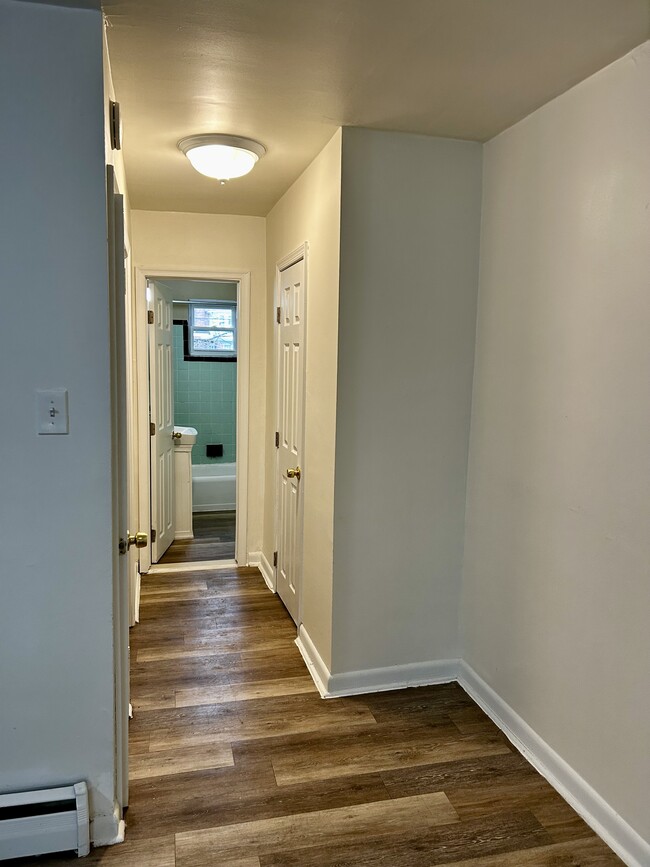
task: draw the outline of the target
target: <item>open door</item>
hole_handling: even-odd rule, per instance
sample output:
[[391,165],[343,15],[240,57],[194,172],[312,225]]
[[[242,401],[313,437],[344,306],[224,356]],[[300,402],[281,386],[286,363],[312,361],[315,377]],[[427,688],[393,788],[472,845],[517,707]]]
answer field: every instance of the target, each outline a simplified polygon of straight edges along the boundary
[[130,540],[136,540],[129,532],[128,497],[127,398],[126,375],[126,288],[124,264],[124,219],[123,196],[118,194],[112,165],[107,167],[107,229],[111,341],[112,468],[113,534],[113,588],[116,737],[116,797],[122,810],[128,805],[128,728],[129,706],[129,576],[133,567]]
[[279,348],[276,373],[278,385],[278,426],[277,519],[277,591],[294,621],[298,624],[302,567],[303,533],[303,502],[302,491],[304,471],[303,457],[304,403],[304,329],[305,281],[304,257],[279,272],[277,322]]
[[156,564],[174,540],[175,530],[174,499],[174,415],[173,392],[172,337],[173,315],[172,300],[158,284],[149,281],[147,285],[150,300],[148,313],[151,458],[151,490],[152,562]]

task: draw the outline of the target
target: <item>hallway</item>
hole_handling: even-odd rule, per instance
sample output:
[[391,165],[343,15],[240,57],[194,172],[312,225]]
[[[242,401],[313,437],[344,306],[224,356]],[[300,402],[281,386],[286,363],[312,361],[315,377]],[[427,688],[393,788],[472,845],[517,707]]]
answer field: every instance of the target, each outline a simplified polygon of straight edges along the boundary
[[[255,568],[149,576],[142,581],[142,622],[131,632],[133,718],[130,731],[130,796],[126,844],[94,852],[82,863],[136,867],[345,867],[428,867],[439,864],[473,867],[609,867],[622,863],[516,751],[457,684],[322,701],[294,645],[295,627],[277,597],[270,594]],[[76,858],[54,858],[27,862],[46,864],[79,863]]]

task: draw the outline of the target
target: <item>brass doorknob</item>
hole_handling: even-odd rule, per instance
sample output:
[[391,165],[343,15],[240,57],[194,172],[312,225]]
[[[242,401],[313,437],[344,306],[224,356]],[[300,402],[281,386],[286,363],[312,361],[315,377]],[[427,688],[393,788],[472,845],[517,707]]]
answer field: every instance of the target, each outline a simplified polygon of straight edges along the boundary
[[173,439],[180,439],[182,436],[183,435],[179,432],[174,431],[171,435]]
[[294,478],[294,477],[300,480],[301,476],[301,470],[299,466],[294,469],[288,469],[287,472],[287,477],[290,478]]
[[134,534],[127,532],[127,539],[120,538],[119,543],[119,552],[121,555],[126,554],[129,548],[134,545],[138,548],[143,548],[148,546],[148,537],[146,533],[142,532],[136,533]]
[[147,547],[148,543],[148,538],[147,533],[142,532],[138,532],[134,534],[128,532],[127,539],[127,547],[130,548],[133,544],[138,548],[142,548]]

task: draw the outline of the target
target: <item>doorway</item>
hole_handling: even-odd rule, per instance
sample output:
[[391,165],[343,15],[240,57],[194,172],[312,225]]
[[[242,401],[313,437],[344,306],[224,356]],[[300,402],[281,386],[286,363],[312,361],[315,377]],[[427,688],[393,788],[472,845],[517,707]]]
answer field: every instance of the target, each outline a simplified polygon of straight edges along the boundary
[[237,411],[238,281],[215,281],[155,277],[147,282],[148,298],[155,314],[149,325],[149,381],[150,385],[152,524],[152,561],[162,565],[208,561],[235,561],[237,452],[236,447]]
[[[149,527],[150,545],[141,552],[140,573],[172,571],[182,565],[192,568],[247,564],[248,393],[249,389],[249,273],[173,271],[140,268],[136,270],[136,298],[140,311],[137,321],[140,438],[139,445],[140,494],[139,508],[143,524]],[[179,452],[188,452],[186,483],[191,503],[189,525],[176,527]],[[160,541],[159,526],[168,537]]]

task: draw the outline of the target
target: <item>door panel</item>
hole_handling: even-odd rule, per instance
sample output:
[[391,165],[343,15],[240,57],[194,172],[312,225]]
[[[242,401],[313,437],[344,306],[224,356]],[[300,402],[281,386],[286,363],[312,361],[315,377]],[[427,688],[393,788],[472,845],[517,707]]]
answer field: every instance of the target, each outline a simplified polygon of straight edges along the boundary
[[174,416],[173,405],[172,338],[173,313],[171,300],[157,284],[150,283],[154,321],[150,325],[150,393],[151,419],[156,428],[151,438],[151,462],[152,510],[153,528],[156,532],[156,538],[152,545],[152,562],[157,563],[173,540],[175,532],[174,519],[174,453],[173,436]]
[[302,511],[303,503],[302,488],[304,484],[303,466],[304,368],[304,262],[302,259],[280,273],[279,302],[280,312],[278,328],[279,341],[278,365],[279,401],[278,514],[277,538],[278,542],[277,591],[296,624],[299,619],[299,604],[302,567]]
[[113,168],[107,165],[107,213],[111,350],[112,454],[113,467],[112,474],[114,568],[113,603],[115,675],[116,753],[116,784],[117,798],[121,808],[128,806],[128,720],[129,698],[129,572],[133,565],[133,554],[122,544],[128,537],[130,516],[128,510],[127,393],[126,354],[124,241],[125,235],[123,197],[117,191]]

